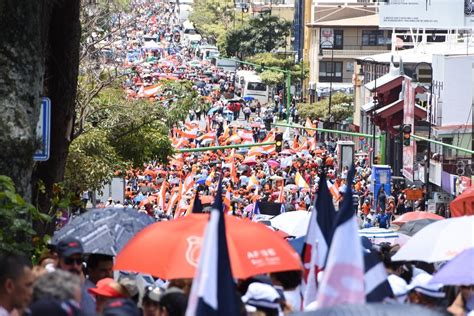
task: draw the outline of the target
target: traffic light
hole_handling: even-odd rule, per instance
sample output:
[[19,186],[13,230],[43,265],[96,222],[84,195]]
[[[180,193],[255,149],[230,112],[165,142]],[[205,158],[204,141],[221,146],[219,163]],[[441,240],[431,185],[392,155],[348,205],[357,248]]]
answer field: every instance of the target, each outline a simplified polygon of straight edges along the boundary
[[275,151],[278,153],[282,151],[283,136],[282,133],[276,133],[275,136]]
[[244,3],[243,5],[242,3],[241,11],[242,9],[242,13],[248,13],[249,11],[248,4]]
[[406,124],[404,125],[403,126],[402,131],[403,145],[406,146],[410,146],[411,142],[411,137],[412,129],[411,125],[407,124]]

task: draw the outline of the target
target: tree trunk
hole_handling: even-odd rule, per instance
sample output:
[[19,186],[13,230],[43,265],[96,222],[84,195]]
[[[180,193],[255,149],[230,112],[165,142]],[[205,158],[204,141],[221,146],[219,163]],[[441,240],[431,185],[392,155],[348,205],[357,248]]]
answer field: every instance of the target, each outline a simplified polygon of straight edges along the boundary
[[[39,193],[37,189],[33,193],[36,199],[38,208],[43,212],[48,212],[51,205],[51,198],[53,194],[53,184],[63,181],[66,161],[74,123],[79,61],[80,38],[81,34],[80,23],[80,0],[53,1],[52,5],[48,28],[48,39],[46,51],[46,67],[44,87],[44,94],[50,98],[52,110],[51,117],[51,146],[49,161],[38,163],[33,175],[33,182],[37,184],[40,179],[44,183],[46,190],[45,194]],[[35,227],[40,234],[51,233],[52,227]]]
[[42,29],[43,1],[37,0],[0,0],[0,117],[0,174],[9,176],[13,179],[18,191],[27,201],[31,201],[31,177],[34,164],[33,157],[37,143],[36,136],[36,127],[39,115],[41,93],[43,89],[44,57],[43,59]]

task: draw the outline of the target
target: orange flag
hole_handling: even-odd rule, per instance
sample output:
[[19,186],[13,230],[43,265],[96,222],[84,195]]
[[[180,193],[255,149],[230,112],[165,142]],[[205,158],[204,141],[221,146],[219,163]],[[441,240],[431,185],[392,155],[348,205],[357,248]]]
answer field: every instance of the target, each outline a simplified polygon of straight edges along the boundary
[[[315,128],[317,127],[313,124],[312,123],[309,117],[306,120],[305,127],[310,128]],[[307,134],[311,136],[314,136],[315,132],[314,130],[310,130],[306,129]]]

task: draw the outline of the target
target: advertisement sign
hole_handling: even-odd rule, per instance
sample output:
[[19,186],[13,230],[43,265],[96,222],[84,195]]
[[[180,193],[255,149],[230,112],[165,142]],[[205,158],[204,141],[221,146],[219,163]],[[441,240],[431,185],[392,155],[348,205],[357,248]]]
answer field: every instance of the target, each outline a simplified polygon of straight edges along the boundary
[[[404,101],[404,120],[403,125],[411,125],[412,134],[415,132],[414,127],[414,121],[415,99],[415,90],[411,83],[411,79],[405,77],[403,89]],[[414,179],[414,158],[416,151],[416,142],[410,139],[410,145],[408,146],[403,145],[403,168],[402,170],[403,176],[413,183]]]
[[377,199],[382,187],[387,196],[389,196],[391,192],[391,167],[387,165],[372,165],[372,175],[374,180],[371,186],[372,192],[374,197],[374,201],[373,208],[376,209],[376,203]]
[[381,28],[417,28],[440,29],[461,28],[465,27],[469,17],[473,12],[473,1],[467,0],[390,0],[385,3],[381,2],[379,7],[380,25]]
[[331,28],[321,28],[320,47],[323,48],[332,48],[332,46],[334,43],[334,30]]

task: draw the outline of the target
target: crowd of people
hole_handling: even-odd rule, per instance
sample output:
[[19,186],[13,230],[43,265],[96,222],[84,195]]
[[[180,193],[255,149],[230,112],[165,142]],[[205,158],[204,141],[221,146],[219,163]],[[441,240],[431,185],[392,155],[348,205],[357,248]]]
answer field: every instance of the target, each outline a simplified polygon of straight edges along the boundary
[[[336,136],[318,133],[309,129],[281,130],[271,125],[278,119],[285,119],[288,114],[296,124],[300,119],[294,102],[289,106],[290,112],[286,113],[285,97],[278,93],[266,103],[238,97],[232,74],[199,57],[191,45],[183,43],[179,6],[170,2],[138,2],[128,17],[127,30],[116,35],[124,44],[125,67],[132,69],[125,80],[124,88],[130,98],[148,98],[152,102],[165,98],[156,88],[161,80],[191,80],[199,94],[211,103],[208,110],[192,109],[187,120],[174,127],[169,135],[176,149],[196,149],[196,152],[183,152],[171,157],[168,164],[152,162],[127,172],[125,199],[101,201],[99,207],[133,208],[160,221],[169,221],[197,212],[210,211],[219,183],[223,185],[224,209],[228,214],[257,221],[269,219],[256,211],[258,203],[265,204],[273,212],[312,211],[322,177],[326,180],[336,209],[342,204],[344,192],[351,186],[354,210],[358,214],[360,228],[390,228],[393,217],[414,210],[424,210],[425,202],[408,200],[401,185],[393,184],[390,192],[379,191],[375,199],[372,186],[373,177],[368,152],[360,151],[354,156],[355,177],[353,182],[347,183],[349,167],[340,165]],[[150,276],[113,270],[114,256],[99,254],[85,254],[80,240],[67,237],[45,251],[33,266],[25,256],[18,254],[0,254],[0,315],[109,315],[180,316],[185,314],[192,279],[164,280]],[[407,303],[418,304],[442,313],[448,311],[455,315],[465,315],[474,309],[474,286],[450,287],[429,283],[438,266],[421,262],[391,261],[399,245],[381,244],[373,248],[382,259],[393,294],[383,300],[387,303]],[[306,309],[302,299],[302,271],[285,271],[236,280],[242,315],[284,315]],[[204,151],[204,147],[260,143],[260,146]],[[283,140],[281,148],[272,144],[280,133]],[[85,203],[89,201],[89,193],[82,196]],[[313,127],[316,122],[307,121],[306,126]],[[201,203],[200,209],[195,205],[198,198]]]
[[[99,254],[85,254],[80,241],[73,238],[66,238],[44,253],[33,267],[26,257],[16,254],[0,254],[0,315],[64,316],[83,315],[105,315],[109,316],[126,315],[137,315],[152,316],[163,315],[178,316],[185,315],[192,279],[163,280],[155,278],[147,282],[137,274],[119,272],[113,273],[113,257]],[[384,299],[386,304],[408,303],[422,305],[440,314],[465,315],[474,309],[474,286],[445,287],[441,284],[431,284],[432,274],[437,269],[436,265],[419,262],[394,262],[390,259],[399,247],[382,244],[375,248],[385,266],[393,295]],[[237,286],[241,315],[284,315],[303,310],[301,287],[302,271],[287,271],[264,275],[259,275],[243,280],[237,280]]]

